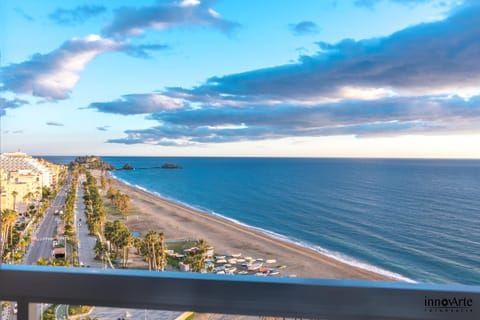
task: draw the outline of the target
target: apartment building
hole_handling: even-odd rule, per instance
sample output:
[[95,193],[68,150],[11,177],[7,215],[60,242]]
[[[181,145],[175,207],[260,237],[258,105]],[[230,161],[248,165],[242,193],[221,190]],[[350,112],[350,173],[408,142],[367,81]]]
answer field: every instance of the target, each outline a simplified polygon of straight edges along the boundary
[[43,187],[55,187],[58,181],[62,166],[49,163],[42,159],[37,159],[21,152],[14,152],[0,154],[0,187],[1,199],[0,206],[1,210],[6,209],[13,209],[19,212],[24,212],[30,203],[34,203],[41,200]]

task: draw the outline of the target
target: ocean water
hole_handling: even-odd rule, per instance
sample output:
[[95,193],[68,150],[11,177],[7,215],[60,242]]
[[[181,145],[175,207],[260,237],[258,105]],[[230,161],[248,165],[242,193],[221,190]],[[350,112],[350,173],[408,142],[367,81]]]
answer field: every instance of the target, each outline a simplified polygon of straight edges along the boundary
[[[115,176],[132,185],[212,214],[216,214],[281,238],[312,248],[339,260],[406,281],[442,283],[480,284],[480,161],[476,160],[334,159],[246,158],[183,158],[149,157],[102,157],[117,168],[129,163],[136,168],[149,168],[172,162],[183,166],[178,170],[148,169],[112,172]],[[59,157],[51,161],[61,162]]]

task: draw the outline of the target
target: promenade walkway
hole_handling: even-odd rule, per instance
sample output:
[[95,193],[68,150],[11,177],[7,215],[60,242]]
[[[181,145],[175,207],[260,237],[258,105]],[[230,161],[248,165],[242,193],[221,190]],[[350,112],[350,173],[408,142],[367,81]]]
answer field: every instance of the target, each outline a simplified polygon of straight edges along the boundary
[[[87,219],[84,212],[85,210],[85,206],[83,202],[83,197],[84,193],[82,184],[86,177],[82,176],[79,180],[79,187],[77,191],[77,199],[75,209],[76,231],[79,242],[78,247],[79,261],[85,265],[94,268],[103,268],[103,263],[95,259],[95,254],[94,250],[97,238],[96,236],[89,235],[88,225],[86,224]],[[93,319],[95,318],[99,320],[136,319],[158,319],[173,320],[180,316],[183,312],[160,311],[154,310],[132,309],[117,308],[95,307],[89,317]]]
[[97,268],[102,268],[102,262],[95,260],[95,253],[94,249],[96,244],[97,237],[89,234],[88,226],[86,222],[87,220],[85,213],[85,206],[83,202],[83,197],[84,193],[82,184],[85,180],[84,175],[78,180],[80,181],[79,186],[77,190],[77,199],[75,208],[76,230],[77,236],[79,241],[78,246],[79,262],[83,263],[86,266]]

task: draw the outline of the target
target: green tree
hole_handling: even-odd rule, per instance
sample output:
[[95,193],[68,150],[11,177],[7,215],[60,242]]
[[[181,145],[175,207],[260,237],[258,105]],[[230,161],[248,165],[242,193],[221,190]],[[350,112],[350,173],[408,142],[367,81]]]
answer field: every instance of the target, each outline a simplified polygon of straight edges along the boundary
[[87,223],[91,234],[95,234],[101,231],[105,220],[107,215],[106,211],[103,204],[103,201],[98,189],[96,179],[95,180],[88,170],[86,173],[87,177],[87,180],[84,184],[84,197],[83,197],[85,205],[85,214],[87,218]]
[[13,210],[9,209],[4,209],[1,214],[1,233],[0,233],[2,241],[0,245],[0,255],[2,255],[7,246],[12,246],[13,242],[13,232],[14,224],[19,216],[17,212]]
[[100,181],[102,190],[106,190],[107,186],[109,182],[105,175],[101,175]]
[[133,243],[133,237],[128,229],[128,227],[119,220],[112,221],[114,222],[108,221],[105,225],[105,229],[104,234],[106,239],[109,240],[115,251],[115,253],[118,257],[119,250],[123,250],[123,267],[127,268],[128,256],[128,249]]
[[95,255],[95,259],[100,259],[104,253],[107,249],[105,244],[103,244],[98,238],[96,241],[96,244],[94,248]]
[[166,254],[167,249],[165,242],[165,236],[163,232],[158,233],[150,229],[145,236],[142,242],[142,248],[141,252],[148,264],[149,270],[162,271],[165,269],[167,263]]
[[157,253],[159,269],[160,271],[164,271],[165,268],[167,264],[167,260],[166,253],[167,249],[165,241],[165,236],[163,232],[160,232],[159,235],[157,250],[158,250],[158,255]]
[[14,190],[11,194],[13,198],[13,205],[12,210],[15,210],[16,208],[16,198],[18,194],[18,192]]
[[53,198],[53,194],[49,187],[45,186],[43,186],[42,189],[42,200],[51,200]]
[[129,208],[130,197],[126,194],[117,193],[115,197],[114,198],[114,204],[121,213],[125,216]]
[[27,204],[27,205],[31,203],[35,196],[33,192],[29,191],[31,192],[26,193],[23,198],[23,199]]
[[136,254],[138,255],[142,255],[143,240],[141,238],[135,237],[134,236],[133,243],[133,247],[137,248],[136,249]]
[[118,191],[112,187],[110,187],[107,191],[107,195],[106,195],[107,197],[111,202],[113,204],[115,196],[117,195]]
[[36,264],[42,266],[46,266],[51,265],[51,262],[49,260],[42,257],[41,257],[37,260]]
[[195,272],[200,272],[205,268],[206,256],[208,250],[208,246],[209,246],[205,240],[201,239],[200,240],[196,242],[195,247],[187,256],[185,259],[185,263],[189,264],[192,271]]
[[128,264],[128,260],[129,256],[128,252],[133,243],[133,237],[132,235],[126,226],[119,231],[119,238],[118,245],[120,249],[123,249],[123,256],[122,254],[123,260],[123,268],[127,268]]

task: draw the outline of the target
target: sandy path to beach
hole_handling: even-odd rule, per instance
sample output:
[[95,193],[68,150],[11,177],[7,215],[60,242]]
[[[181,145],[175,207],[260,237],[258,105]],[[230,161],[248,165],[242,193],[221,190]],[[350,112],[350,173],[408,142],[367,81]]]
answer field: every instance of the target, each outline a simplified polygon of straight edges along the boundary
[[345,264],[306,248],[277,239],[226,220],[209,215],[180,205],[153,195],[142,190],[127,185],[115,179],[111,179],[113,187],[130,196],[133,205],[140,213],[128,217],[127,224],[131,231],[138,231],[142,236],[149,230],[164,231],[168,240],[191,240],[204,239],[215,248],[215,253],[227,255],[237,253],[255,258],[274,259],[278,260],[273,266],[280,264],[287,265],[285,269],[281,270],[281,275],[294,275],[302,277],[332,278],[339,279],[357,279],[390,280],[384,276]]

